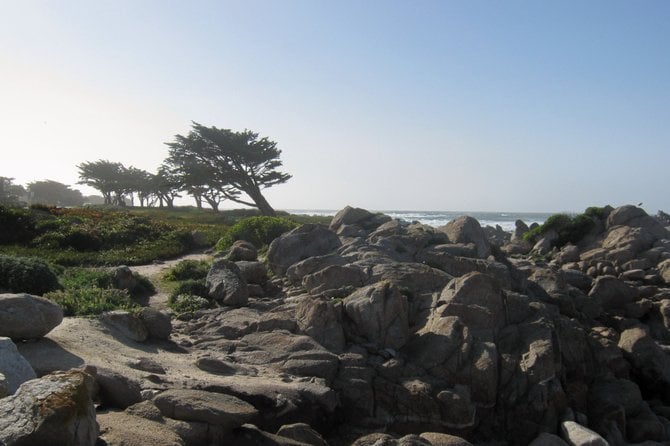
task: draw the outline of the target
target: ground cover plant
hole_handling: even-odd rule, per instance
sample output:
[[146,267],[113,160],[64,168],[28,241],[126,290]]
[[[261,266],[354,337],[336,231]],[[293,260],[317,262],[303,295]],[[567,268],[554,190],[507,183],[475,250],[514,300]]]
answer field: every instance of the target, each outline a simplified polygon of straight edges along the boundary
[[216,245],[216,250],[223,250],[227,249],[237,240],[244,240],[253,244],[259,249],[266,248],[274,239],[300,225],[288,217],[277,217],[257,216],[243,219],[239,221],[228,229]]
[[45,296],[62,306],[65,316],[89,316],[101,314],[102,312],[119,309],[132,310],[140,307],[136,300],[155,291],[153,284],[146,278],[133,272],[137,284],[132,290],[119,289],[115,283],[114,274],[110,269],[76,268],[63,268],[59,277],[62,289],[44,294]]
[[[250,210],[215,211],[190,207],[162,208],[123,208],[104,206],[73,208],[60,208],[44,206],[34,206],[28,209],[0,206],[0,254],[15,256],[43,258],[51,263],[66,266],[99,266],[148,264],[155,260],[174,258],[200,247],[214,246],[217,241],[230,232],[229,228],[245,219],[258,217],[258,211]],[[290,216],[286,215],[277,219],[279,225],[264,223],[261,229],[262,242],[277,233],[274,229],[278,227],[289,228],[300,223],[312,222],[327,223],[330,217]],[[199,232],[199,237],[192,236],[194,231]]]
[[0,291],[16,293],[26,293],[40,295],[50,291],[59,290],[61,286],[55,273],[45,261],[39,258],[9,256],[0,254]]

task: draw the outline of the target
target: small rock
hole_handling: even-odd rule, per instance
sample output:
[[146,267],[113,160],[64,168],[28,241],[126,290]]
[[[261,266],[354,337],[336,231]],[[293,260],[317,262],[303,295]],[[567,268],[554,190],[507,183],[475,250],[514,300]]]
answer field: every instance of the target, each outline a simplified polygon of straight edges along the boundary
[[140,311],[139,316],[146,328],[150,337],[157,339],[161,339],[165,340],[169,338],[172,331],[171,319],[169,314],[150,307],[145,307]]
[[597,433],[573,421],[565,421],[561,423],[561,434],[564,440],[571,446],[609,446],[609,443]]
[[142,400],[141,393],[141,389],[138,383],[127,377],[111,370],[99,368],[97,372],[96,380],[100,388],[100,396],[103,402],[110,406],[123,409],[139,402]]

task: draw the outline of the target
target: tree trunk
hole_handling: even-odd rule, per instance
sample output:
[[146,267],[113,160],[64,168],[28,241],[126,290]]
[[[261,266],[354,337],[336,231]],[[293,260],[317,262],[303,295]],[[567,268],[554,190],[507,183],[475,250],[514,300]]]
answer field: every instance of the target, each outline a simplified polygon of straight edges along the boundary
[[204,198],[215,212],[218,211],[219,202],[217,200],[209,198],[206,195]]
[[256,204],[258,208],[262,215],[267,216],[276,216],[276,213],[261,193],[259,189],[249,191],[245,191]]

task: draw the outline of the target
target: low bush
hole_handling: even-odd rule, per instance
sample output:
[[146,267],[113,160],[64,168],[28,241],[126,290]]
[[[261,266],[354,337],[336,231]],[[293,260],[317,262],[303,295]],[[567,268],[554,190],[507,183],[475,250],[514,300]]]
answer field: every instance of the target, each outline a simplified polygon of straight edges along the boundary
[[21,208],[8,207],[0,205],[0,244],[23,243],[30,241],[35,236],[35,220],[29,211]]
[[45,296],[58,304],[62,307],[65,316],[89,316],[98,315],[106,311],[117,310],[121,309],[126,310],[130,310],[139,307],[131,298],[127,291],[111,288],[84,287],[80,288],[75,288],[47,293]]
[[38,295],[42,295],[47,292],[57,290],[61,288],[57,276],[45,261],[39,258],[23,257],[15,257],[0,254],[0,289],[9,292],[19,293],[22,292]]
[[207,275],[211,266],[210,262],[202,260],[182,260],[173,267],[171,268],[165,273],[164,278],[171,281],[181,281],[190,279],[197,280],[206,278]]
[[216,250],[221,250],[228,249],[236,240],[244,240],[253,244],[259,249],[265,247],[271,243],[274,239],[298,226],[299,224],[288,218],[279,217],[255,216],[243,219],[230,227],[216,245]]
[[175,301],[179,295],[191,295],[198,296],[203,298],[208,299],[208,290],[205,284],[205,279],[195,280],[191,279],[179,283],[177,287],[173,290],[168,299],[168,303]]
[[168,306],[177,314],[189,313],[210,307],[212,303],[208,300],[199,296],[188,294],[180,294],[175,296],[168,301]]
[[575,244],[582,240],[595,226],[597,220],[601,218],[604,213],[603,208],[590,207],[584,213],[574,216],[570,216],[566,214],[556,214],[549,217],[542,225],[538,226],[524,234],[523,238],[530,243],[535,243],[543,236],[552,230],[556,232],[558,236],[553,245],[559,248],[569,243]]

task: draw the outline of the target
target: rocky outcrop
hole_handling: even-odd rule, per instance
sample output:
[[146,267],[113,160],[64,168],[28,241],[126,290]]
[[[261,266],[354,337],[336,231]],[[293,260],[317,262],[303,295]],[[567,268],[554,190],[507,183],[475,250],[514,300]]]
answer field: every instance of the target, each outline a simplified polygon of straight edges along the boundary
[[24,340],[41,338],[62,322],[63,316],[62,309],[56,304],[46,298],[25,294],[0,294],[0,335],[18,340]]
[[[476,221],[463,216],[439,231],[423,224],[403,222],[356,208],[342,210],[329,228],[308,224],[277,239],[268,253],[270,275],[258,261],[244,260],[224,264],[226,271],[239,269],[241,280],[261,288],[241,305],[219,300],[220,306],[173,319],[169,338],[153,335],[141,345],[119,336],[115,345],[137,351],[135,357],[107,363],[98,374],[100,408],[126,408],[124,412],[100,412],[104,441],[155,444],[364,444],[433,445],[501,444],[520,445],[610,444],[619,445],[670,441],[670,355],[670,288],[664,276],[670,260],[670,238],[644,212],[632,206],[592,213],[592,227],[583,238],[561,246],[552,245],[564,241],[559,232],[547,236],[531,255],[505,256],[505,246],[520,242],[526,228],[520,223],[512,242],[499,248],[485,237],[501,238],[498,230],[483,230]],[[184,358],[169,364],[152,361],[155,351]],[[121,423],[145,430],[134,439]],[[62,344],[76,351],[76,341]],[[64,354],[52,344],[49,353]]]
[[332,252],[341,246],[341,242],[334,232],[322,226],[310,224],[305,224],[281,236],[273,241],[269,248],[267,256],[269,267],[274,273],[282,275],[292,265],[300,261],[310,257],[326,255]]
[[58,372],[38,379],[28,381],[21,385],[15,394],[0,400],[0,444],[11,446],[40,446],[50,444],[94,446],[98,435],[98,425],[96,421],[95,410],[92,400],[93,378],[82,371]]

